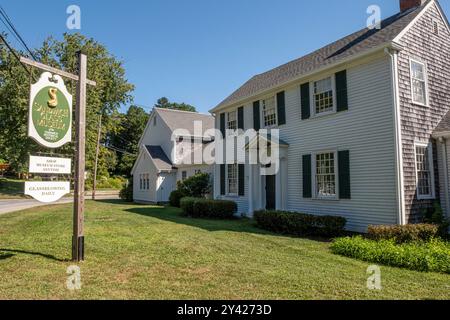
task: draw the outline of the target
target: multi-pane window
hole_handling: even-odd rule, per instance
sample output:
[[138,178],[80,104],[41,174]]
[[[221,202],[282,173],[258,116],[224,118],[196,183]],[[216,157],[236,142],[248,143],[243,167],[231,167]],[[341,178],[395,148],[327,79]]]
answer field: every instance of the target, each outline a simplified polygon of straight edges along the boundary
[[229,112],[228,114],[227,129],[231,131],[233,133],[236,129],[237,131],[237,112],[235,111],[233,112]]
[[322,197],[327,198],[336,196],[336,180],[335,153],[322,153],[316,155],[316,174],[315,178],[316,184],[316,191],[317,197],[321,198]]
[[140,190],[149,190],[150,188],[150,175],[148,174],[140,174]]
[[332,112],[334,109],[333,86],[333,82],[331,77],[317,81],[314,82],[314,100],[315,114],[319,114],[323,113]]
[[411,71],[412,93],[412,98],[413,102],[425,105],[427,104],[427,92],[426,77],[425,64],[412,60],[411,61]]
[[262,101],[263,110],[264,126],[267,127],[272,127],[277,125],[277,111],[276,109],[275,98],[273,97]]
[[182,174],[182,181],[185,181],[187,178],[187,171],[183,171]]
[[432,178],[433,174],[432,156],[431,147],[423,145],[416,145],[416,163],[417,185],[418,198],[428,198],[433,196],[433,182]]
[[238,193],[238,165],[236,164],[232,164],[227,166],[227,172],[228,190],[228,194],[235,195],[239,194]]

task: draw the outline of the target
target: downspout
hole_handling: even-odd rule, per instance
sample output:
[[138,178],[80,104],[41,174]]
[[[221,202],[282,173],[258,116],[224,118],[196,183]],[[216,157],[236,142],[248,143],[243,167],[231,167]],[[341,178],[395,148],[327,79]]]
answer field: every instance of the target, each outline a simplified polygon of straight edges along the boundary
[[385,53],[390,57],[391,63],[392,85],[392,91],[394,103],[394,121],[395,143],[396,174],[397,188],[396,194],[397,196],[398,224],[401,225],[406,225],[405,204],[404,180],[403,165],[403,151],[402,138],[401,125],[400,102],[399,94],[398,73],[398,51],[391,52],[389,48],[385,48]]
[[445,191],[444,192],[445,196],[446,208],[446,213],[447,217],[450,216],[449,185],[449,180],[448,163],[447,144],[447,140],[443,137],[442,136],[439,140],[442,146],[442,153],[444,177],[444,187]]

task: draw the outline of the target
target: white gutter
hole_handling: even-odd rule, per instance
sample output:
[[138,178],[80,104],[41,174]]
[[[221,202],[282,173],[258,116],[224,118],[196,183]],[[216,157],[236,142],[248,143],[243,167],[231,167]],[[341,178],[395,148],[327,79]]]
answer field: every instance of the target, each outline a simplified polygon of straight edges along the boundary
[[239,99],[228,104],[224,104],[223,106],[218,106],[208,112],[215,114],[219,111],[225,109],[234,105],[240,105],[245,104],[245,102],[254,98],[257,96],[262,95],[268,92],[273,90],[277,90],[295,83],[301,80],[312,76],[318,73],[323,72],[327,70],[335,68],[354,60],[366,57],[375,53],[379,51],[387,49],[402,50],[403,48],[401,45],[393,41],[391,41],[363,52],[338,61],[329,65],[324,66],[307,73],[299,76],[295,78],[277,85],[257,92],[251,95],[244,98]]
[[442,159],[443,163],[444,179],[444,187],[445,191],[444,192],[446,204],[446,215],[450,217],[450,211],[449,180],[448,163],[447,146],[447,142],[446,138],[442,137],[438,139],[442,146]]
[[398,52],[391,53],[390,48],[385,48],[386,54],[390,57],[391,63],[392,85],[392,90],[394,105],[394,121],[395,143],[396,155],[395,153],[396,163],[397,197],[398,224],[402,225],[406,225],[406,216],[404,184],[403,159],[403,151],[402,138],[401,125],[400,102],[399,94],[398,73]]

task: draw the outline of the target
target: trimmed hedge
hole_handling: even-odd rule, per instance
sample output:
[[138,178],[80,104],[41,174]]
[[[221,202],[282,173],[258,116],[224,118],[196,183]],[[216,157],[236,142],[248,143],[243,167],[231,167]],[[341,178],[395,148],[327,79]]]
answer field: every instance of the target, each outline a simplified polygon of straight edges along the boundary
[[450,274],[450,243],[435,239],[428,242],[418,242],[398,244],[393,240],[385,240],[375,241],[358,236],[356,237],[348,237],[336,239],[331,247],[333,253],[371,263],[375,263],[418,271],[425,272],[437,272]]
[[180,200],[181,207],[184,216],[187,216],[195,218],[201,218],[224,219],[232,219],[237,211],[237,203],[230,201],[216,200],[212,200],[200,198],[195,198],[187,197]]
[[392,240],[399,244],[404,243],[410,242],[425,241],[429,241],[434,238],[439,238],[441,233],[439,225],[427,224],[411,224],[409,225],[378,226],[369,226],[368,231],[368,238],[375,240]]
[[344,217],[328,216],[318,216],[293,212],[271,211],[258,211],[254,213],[254,218],[260,228],[277,233],[298,236],[312,236],[333,237],[342,235],[347,221]]
[[178,190],[175,190],[170,194],[169,198],[169,202],[170,206],[178,208],[180,208],[181,204],[181,199],[186,196],[182,191]]
[[185,197],[180,200],[180,207],[184,216],[193,216],[194,214],[194,203],[198,200],[200,200],[197,198],[189,197]]

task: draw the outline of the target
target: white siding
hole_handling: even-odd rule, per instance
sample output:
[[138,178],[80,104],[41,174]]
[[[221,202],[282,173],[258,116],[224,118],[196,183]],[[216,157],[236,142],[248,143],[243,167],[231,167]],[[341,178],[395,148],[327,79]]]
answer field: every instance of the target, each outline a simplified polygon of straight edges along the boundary
[[[287,195],[283,194],[281,198],[286,204],[286,210],[316,214],[345,216],[348,220],[348,229],[356,231],[365,231],[369,224],[397,224],[394,128],[392,85],[389,59],[385,56],[380,54],[377,58],[347,66],[349,110],[332,115],[305,120],[301,119],[300,85],[308,79],[286,89],[286,114],[287,124],[281,127],[280,137],[289,144],[287,163],[288,170],[282,174],[288,178]],[[352,200],[330,201],[303,199],[302,180],[302,155],[329,149],[350,151],[351,180]],[[220,196],[220,167],[216,165],[215,197],[237,201],[240,212],[248,212],[248,186],[249,178],[248,165],[246,171],[246,197],[233,198]],[[253,113],[252,102],[264,97],[255,97],[245,105],[245,125],[247,129],[253,127]],[[254,191],[263,197],[263,185],[255,186]],[[220,126],[218,113],[215,126]],[[323,75],[327,77],[340,69]],[[258,182],[259,178],[255,177],[253,181]]]
[[[286,91],[287,117],[288,123],[281,131],[281,138],[290,144],[288,163],[288,209],[315,214],[327,214],[345,216],[348,220],[348,229],[364,232],[369,224],[397,224],[395,166],[394,121],[390,66],[387,57],[373,62],[347,69],[349,110],[328,116],[302,121],[300,111],[300,92],[297,86]],[[350,164],[352,200],[328,201],[302,199],[302,155],[328,149],[350,150]]]
[[439,183],[439,189],[440,193],[439,195],[441,206],[445,213],[448,218],[450,218],[450,213],[448,209],[450,204],[447,204],[447,196],[450,195],[450,180],[448,188],[446,191],[445,180],[445,173],[444,160],[445,153],[447,158],[447,177],[450,177],[450,162],[449,164],[450,156],[450,140],[446,139],[445,141],[446,147],[446,153],[444,150],[444,146],[441,142],[437,142],[437,155],[438,165],[439,179],[438,177]]
[[[141,155],[136,166],[136,169],[133,176],[133,197],[136,202],[157,202],[156,190],[157,180],[157,175],[158,173],[151,159],[145,151],[142,151]],[[140,174],[150,174],[150,190],[140,190]]]
[[154,116],[156,116],[156,126],[154,126],[153,118],[151,118],[144,133],[141,144],[145,146],[160,146],[172,162],[173,164],[173,159],[172,154],[174,146],[172,139],[172,133],[171,131],[157,113],[154,113]]
[[160,203],[165,203],[169,202],[169,198],[172,191],[176,190],[176,174],[175,172],[173,173],[161,173],[158,177],[156,182],[157,194],[157,202]]

